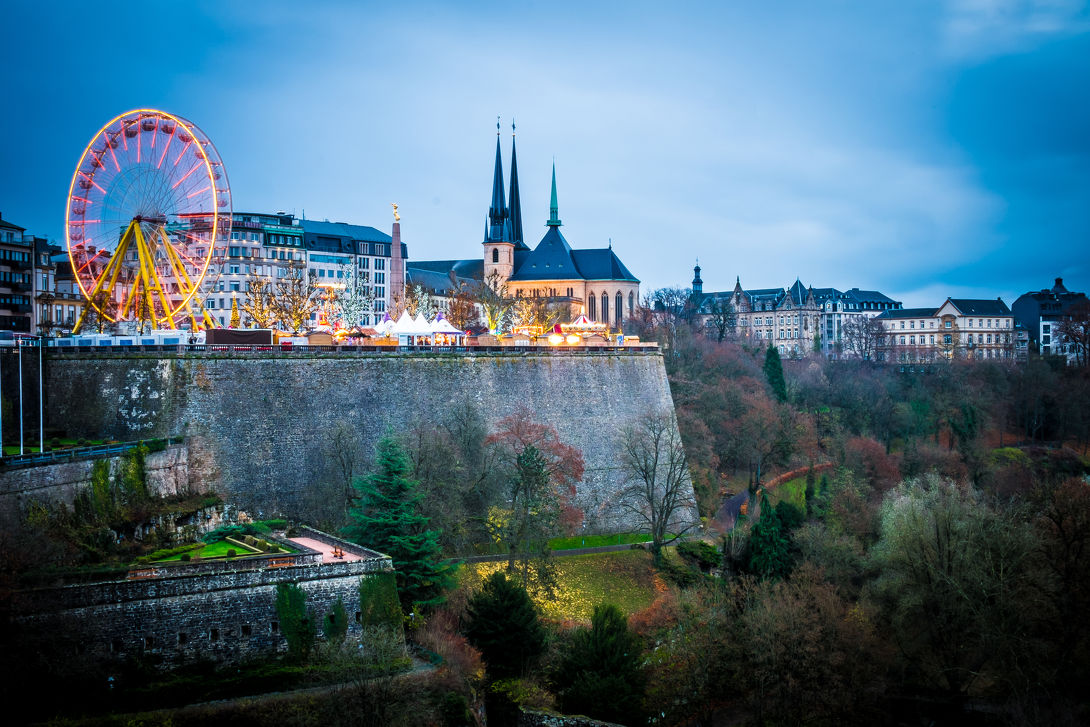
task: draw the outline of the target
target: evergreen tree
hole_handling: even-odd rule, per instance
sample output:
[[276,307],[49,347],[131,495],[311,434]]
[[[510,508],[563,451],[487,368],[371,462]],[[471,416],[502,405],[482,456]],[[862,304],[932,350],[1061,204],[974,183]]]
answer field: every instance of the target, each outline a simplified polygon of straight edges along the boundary
[[760,506],[760,516],[752,531],[750,542],[750,558],[749,565],[750,571],[760,576],[777,578],[786,575],[790,567],[790,542],[777,512],[770,504],[766,496],[762,496]]
[[777,348],[771,344],[767,348],[763,369],[771,389],[777,400],[781,402],[786,402],[787,398],[786,386],[781,359]]
[[625,616],[617,607],[609,604],[595,606],[591,628],[578,631],[560,665],[555,678],[560,695],[561,710],[569,714],[581,714],[602,720],[634,725],[644,723],[642,706],[646,683],[645,676],[641,668],[642,652],[640,640],[636,634],[629,630]]
[[408,613],[414,604],[433,605],[440,601],[443,593],[452,584],[451,567],[441,561],[437,531],[427,530],[428,518],[420,514],[420,503],[423,493],[417,490],[417,483],[408,477],[409,463],[401,447],[392,436],[386,435],[378,444],[376,469],[367,480],[356,485],[360,495],[360,504],[349,512],[352,521],[344,530],[345,535],[353,541],[391,557],[396,573],[398,590],[402,608]]
[[497,679],[520,676],[542,653],[545,643],[545,632],[539,621],[537,610],[524,588],[516,582],[507,578],[504,572],[498,570],[486,580],[481,590],[474,594],[468,605],[464,633],[471,644],[481,651],[490,678]]

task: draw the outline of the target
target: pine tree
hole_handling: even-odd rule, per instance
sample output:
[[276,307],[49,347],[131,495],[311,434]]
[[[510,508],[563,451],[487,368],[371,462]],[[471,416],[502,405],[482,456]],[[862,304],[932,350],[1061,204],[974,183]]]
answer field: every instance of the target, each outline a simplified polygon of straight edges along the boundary
[[396,574],[399,597],[403,609],[407,612],[416,604],[433,605],[441,601],[443,592],[452,584],[451,567],[440,560],[440,549],[437,531],[427,530],[428,518],[420,514],[420,503],[423,493],[417,490],[417,483],[408,477],[409,463],[399,444],[388,434],[377,444],[377,467],[367,480],[356,485],[360,495],[360,504],[349,512],[352,522],[343,532],[349,539],[391,557]]
[[469,601],[464,632],[470,643],[481,651],[490,678],[497,679],[520,676],[542,653],[545,643],[545,632],[539,621],[537,610],[524,588],[516,582],[507,578],[504,572],[498,570],[488,578],[481,589]]
[[777,578],[786,575],[790,568],[790,542],[776,510],[770,504],[766,496],[762,496],[760,506],[760,516],[752,531],[750,542],[750,558],[749,567],[752,572],[763,577]]
[[771,389],[777,400],[784,403],[787,399],[786,387],[781,358],[776,347],[770,344],[767,349],[763,369]]
[[595,607],[591,628],[577,631],[557,671],[556,680],[560,693],[561,710],[569,714],[582,714],[598,719],[625,724],[643,724],[642,704],[646,681],[641,668],[642,650],[638,636],[630,630],[624,614],[614,605],[603,604]]

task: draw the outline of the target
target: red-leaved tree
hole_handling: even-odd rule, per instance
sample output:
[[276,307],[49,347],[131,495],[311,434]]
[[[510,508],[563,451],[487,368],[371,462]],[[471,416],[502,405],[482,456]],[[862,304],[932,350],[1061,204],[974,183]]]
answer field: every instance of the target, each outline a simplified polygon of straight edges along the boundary
[[584,462],[581,450],[561,441],[555,428],[535,421],[527,408],[521,406],[516,412],[500,421],[495,432],[486,439],[486,446],[494,448],[497,462],[507,471],[506,501],[502,505],[491,508],[488,517],[489,530],[495,540],[509,548],[508,571],[516,571],[516,561],[521,562],[524,583],[528,577],[528,562],[546,554],[548,538],[561,532],[572,533],[582,523],[582,512],[574,505],[575,487],[584,475]]

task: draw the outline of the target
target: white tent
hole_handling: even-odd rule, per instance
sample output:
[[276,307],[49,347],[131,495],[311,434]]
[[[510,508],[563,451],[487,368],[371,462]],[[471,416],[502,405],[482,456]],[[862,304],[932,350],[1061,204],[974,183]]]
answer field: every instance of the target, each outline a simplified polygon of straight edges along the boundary
[[389,335],[406,336],[411,336],[430,335],[430,328],[426,323],[422,326],[408,314],[405,310],[389,330]]
[[437,333],[459,335],[464,335],[464,331],[459,329],[454,326],[440,313],[430,325],[431,330],[433,333]]

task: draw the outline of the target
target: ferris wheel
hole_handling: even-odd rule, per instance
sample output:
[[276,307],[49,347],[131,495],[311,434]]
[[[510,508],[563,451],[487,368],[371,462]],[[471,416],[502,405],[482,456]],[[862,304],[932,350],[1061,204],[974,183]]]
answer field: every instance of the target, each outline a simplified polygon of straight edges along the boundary
[[83,310],[72,332],[78,333],[91,309],[107,321],[137,321],[157,327],[175,328],[189,320],[193,329],[216,326],[214,319],[201,308],[200,286],[214,268],[231,227],[231,196],[226,172],[214,145],[197,126],[182,118],[159,110],[139,109],[117,116],[101,128],[86,147],[72,177],[66,207],[66,245],[75,279],[84,298]]

